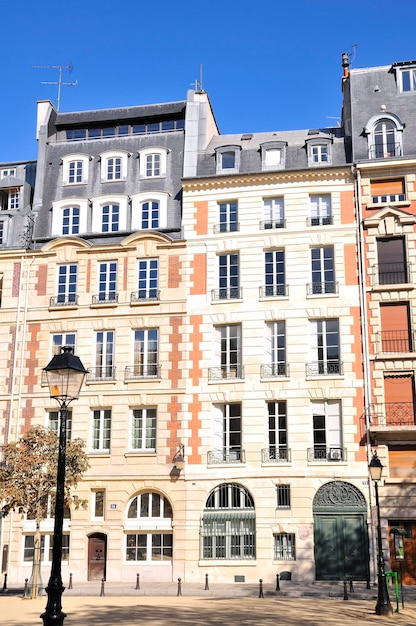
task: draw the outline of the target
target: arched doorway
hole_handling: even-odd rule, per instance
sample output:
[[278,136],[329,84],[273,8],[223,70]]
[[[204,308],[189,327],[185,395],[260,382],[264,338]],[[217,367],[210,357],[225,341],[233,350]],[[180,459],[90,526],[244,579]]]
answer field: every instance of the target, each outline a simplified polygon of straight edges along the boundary
[[314,526],[314,544],[316,575],[316,580],[343,580],[350,576],[353,580],[369,580],[369,549],[367,519],[367,505],[364,496],[356,487],[349,483],[341,481],[334,481],[323,485],[316,493],[313,504]]
[[101,580],[106,578],[106,564],[107,542],[107,536],[102,533],[93,533],[88,538],[88,580]]

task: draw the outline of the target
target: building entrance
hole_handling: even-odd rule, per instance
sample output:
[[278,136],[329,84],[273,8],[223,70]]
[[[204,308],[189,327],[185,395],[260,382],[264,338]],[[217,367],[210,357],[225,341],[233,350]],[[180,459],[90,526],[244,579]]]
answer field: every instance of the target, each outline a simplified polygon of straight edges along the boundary
[[107,538],[105,534],[100,533],[96,533],[88,537],[88,580],[101,580],[106,578],[106,558]]

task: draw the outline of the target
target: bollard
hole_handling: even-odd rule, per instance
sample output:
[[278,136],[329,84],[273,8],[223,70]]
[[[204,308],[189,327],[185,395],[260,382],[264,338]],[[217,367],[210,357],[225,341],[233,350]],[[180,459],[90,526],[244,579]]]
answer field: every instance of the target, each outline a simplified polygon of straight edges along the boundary
[[28,597],[28,578],[25,578],[24,593],[23,597],[26,598]]
[[263,587],[263,579],[260,579],[259,582],[259,598],[264,598]]
[[105,591],[104,586],[105,580],[106,579],[102,578],[101,585],[100,597],[104,597],[105,595]]
[[349,580],[349,591],[353,593],[354,593],[353,581],[351,577]]
[[367,579],[367,584],[366,588],[369,589],[371,588],[370,583],[370,579]]
[[348,600],[347,582],[347,580],[346,579],[343,584],[344,586],[343,598],[344,600]]
[[140,590],[140,575],[141,574],[137,573],[136,578],[136,590]]
[[276,591],[280,591],[280,584],[279,579],[279,575],[277,572],[276,577]]
[[3,592],[7,591],[7,573],[5,573],[4,576],[4,581],[2,590]]
[[182,596],[181,585],[181,578],[178,578],[178,583],[177,596]]
[[70,572],[69,581],[68,589],[73,589],[72,578],[73,574],[71,573]]
[[205,590],[209,590],[208,577],[208,573],[206,573],[205,576]]

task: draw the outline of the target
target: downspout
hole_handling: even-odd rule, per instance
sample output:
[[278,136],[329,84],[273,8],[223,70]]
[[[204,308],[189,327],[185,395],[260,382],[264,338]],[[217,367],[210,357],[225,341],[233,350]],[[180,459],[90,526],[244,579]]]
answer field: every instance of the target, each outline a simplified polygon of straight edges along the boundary
[[[22,255],[20,265],[19,284],[19,288],[16,317],[16,327],[14,341],[12,369],[11,383],[8,428],[7,443],[10,443],[12,432],[12,422],[14,399],[14,391],[16,379],[16,371],[17,357],[18,341],[20,326],[21,305],[22,291],[22,283],[24,263],[25,257]],[[16,440],[17,438],[17,429],[16,431]]]

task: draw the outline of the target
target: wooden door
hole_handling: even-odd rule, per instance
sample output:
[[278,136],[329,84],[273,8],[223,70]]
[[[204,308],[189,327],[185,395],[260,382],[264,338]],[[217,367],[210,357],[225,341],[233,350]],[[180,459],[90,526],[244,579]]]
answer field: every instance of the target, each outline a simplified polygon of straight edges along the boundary
[[101,580],[106,577],[106,535],[98,534],[88,538],[88,580]]

